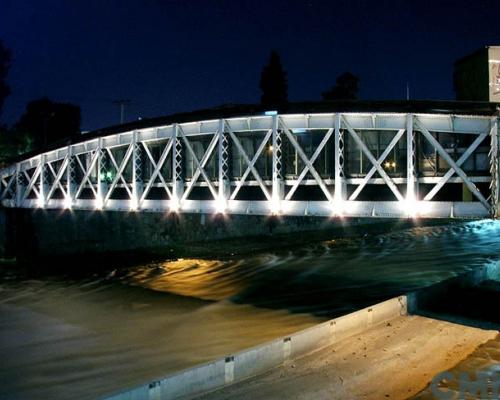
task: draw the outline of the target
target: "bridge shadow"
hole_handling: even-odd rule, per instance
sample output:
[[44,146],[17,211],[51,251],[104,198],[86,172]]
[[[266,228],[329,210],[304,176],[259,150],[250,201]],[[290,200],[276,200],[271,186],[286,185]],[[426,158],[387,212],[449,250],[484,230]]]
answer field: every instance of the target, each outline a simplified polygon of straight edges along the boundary
[[419,300],[418,308],[413,312],[415,314],[459,324],[485,329],[500,330],[500,282],[493,280],[486,280],[476,284],[462,284],[457,280],[450,282],[446,286],[442,286],[443,290],[430,292],[425,296]]

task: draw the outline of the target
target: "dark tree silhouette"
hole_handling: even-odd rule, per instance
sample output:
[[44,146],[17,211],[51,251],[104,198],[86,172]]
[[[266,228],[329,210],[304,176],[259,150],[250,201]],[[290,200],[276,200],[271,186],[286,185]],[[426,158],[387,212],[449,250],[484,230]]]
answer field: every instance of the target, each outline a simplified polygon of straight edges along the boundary
[[62,103],[54,102],[45,97],[31,102],[27,105],[25,112],[14,127],[15,134],[19,137],[27,136],[32,138],[34,149],[40,150],[45,149],[47,145],[59,141],[78,135],[80,131],[81,114],[79,106],[68,103]]
[[357,99],[358,88],[359,78],[350,72],[346,72],[337,77],[336,85],[329,90],[322,93],[323,100],[348,100]]
[[10,50],[6,48],[0,39],[0,116],[2,111],[3,105],[5,100],[11,92],[9,87],[6,82],[6,78],[10,67],[11,58],[11,54]]
[[265,105],[280,105],[288,102],[288,90],[287,75],[282,66],[279,55],[276,51],[272,51],[270,57],[269,63],[263,68],[260,80],[260,89],[262,90],[261,103]]

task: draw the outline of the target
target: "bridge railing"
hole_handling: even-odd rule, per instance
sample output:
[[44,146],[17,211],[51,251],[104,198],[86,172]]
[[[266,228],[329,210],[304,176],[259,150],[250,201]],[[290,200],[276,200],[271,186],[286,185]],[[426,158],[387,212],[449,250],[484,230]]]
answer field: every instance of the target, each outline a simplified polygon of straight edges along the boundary
[[32,157],[0,171],[0,200],[5,207],[88,209],[172,212],[205,212],[341,216],[401,217],[480,217],[497,214],[498,194],[498,118],[489,116],[437,114],[363,113],[287,114],[262,115],[175,124],[124,132],[77,143]]

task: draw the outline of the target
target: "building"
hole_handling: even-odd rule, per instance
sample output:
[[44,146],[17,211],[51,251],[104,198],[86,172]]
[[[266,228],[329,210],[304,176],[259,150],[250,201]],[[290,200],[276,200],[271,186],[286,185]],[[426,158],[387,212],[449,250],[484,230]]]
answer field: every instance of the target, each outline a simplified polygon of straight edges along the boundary
[[456,61],[454,65],[454,88],[457,100],[500,102],[500,46],[487,46],[479,50]]

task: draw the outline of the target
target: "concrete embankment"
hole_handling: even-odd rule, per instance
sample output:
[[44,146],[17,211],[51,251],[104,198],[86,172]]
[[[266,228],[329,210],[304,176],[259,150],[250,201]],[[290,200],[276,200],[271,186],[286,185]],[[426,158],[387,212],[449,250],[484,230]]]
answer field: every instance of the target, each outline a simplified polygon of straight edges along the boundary
[[371,328],[362,333],[345,339],[300,358],[246,381],[200,397],[205,400],[236,399],[240,400],[261,399],[299,399],[330,400],[358,399],[369,400],[392,399],[408,399],[423,390],[432,378],[441,371],[451,368],[482,344],[495,337],[497,332],[473,328],[418,316],[402,316]]
[[[161,256],[170,256],[170,250],[182,251],[183,246],[190,245],[190,256],[193,257],[191,243],[208,243],[235,238],[264,237],[271,247],[293,243],[295,233],[297,243],[323,239],[335,235],[345,237],[368,233],[380,233],[412,226],[415,222],[411,220],[399,220],[379,218],[330,218],[311,216],[216,215],[193,213],[168,214],[147,212],[98,211],[34,209],[4,209],[0,210],[0,250],[3,254],[20,258],[36,258],[48,256],[68,256],[79,254],[86,255],[136,251],[159,252]],[[447,220],[434,220],[431,224],[443,224]],[[420,225],[426,221],[418,221]]]
[[326,322],[296,333],[287,337],[277,339],[267,343],[188,370],[148,383],[142,386],[106,397],[109,400],[127,400],[166,399],[186,397],[190,397],[220,388],[255,376],[266,371],[282,365],[288,361],[333,344],[351,336],[360,334],[373,326],[378,326],[407,313],[407,296],[401,296]]

